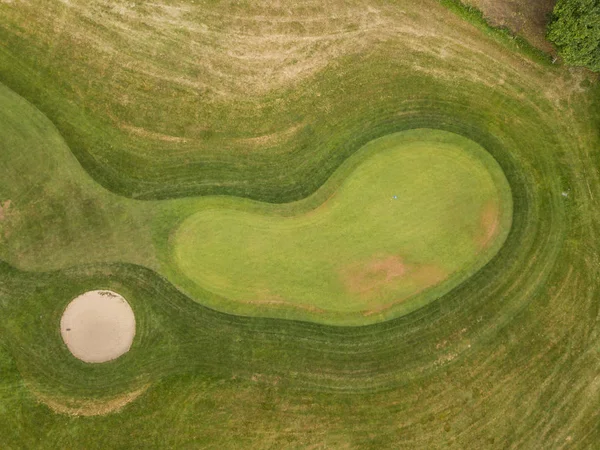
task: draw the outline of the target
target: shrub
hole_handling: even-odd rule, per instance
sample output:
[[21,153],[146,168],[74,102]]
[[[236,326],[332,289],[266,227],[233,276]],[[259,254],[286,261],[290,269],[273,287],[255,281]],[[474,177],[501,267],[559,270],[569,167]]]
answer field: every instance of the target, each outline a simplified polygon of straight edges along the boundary
[[600,71],[600,0],[559,0],[554,9],[553,18],[548,29],[548,39],[556,45],[560,55],[568,65],[583,66],[595,71]]

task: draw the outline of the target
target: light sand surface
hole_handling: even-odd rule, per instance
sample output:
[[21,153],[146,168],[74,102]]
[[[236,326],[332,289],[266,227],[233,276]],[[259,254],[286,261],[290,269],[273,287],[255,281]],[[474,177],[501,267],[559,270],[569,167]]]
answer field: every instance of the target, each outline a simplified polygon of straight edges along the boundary
[[116,292],[101,290],[87,292],[77,297],[68,305],[63,314],[60,325],[62,338],[73,355],[79,359],[91,363],[100,363],[115,359],[127,352],[130,348],[134,338],[136,329],[134,313],[125,299]]

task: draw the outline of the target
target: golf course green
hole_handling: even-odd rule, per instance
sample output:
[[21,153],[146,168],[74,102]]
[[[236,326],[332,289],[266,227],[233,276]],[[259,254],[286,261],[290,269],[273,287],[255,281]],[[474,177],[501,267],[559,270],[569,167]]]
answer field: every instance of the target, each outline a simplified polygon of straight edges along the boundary
[[[503,243],[510,228],[512,206],[509,187],[500,167],[488,153],[474,142],[452,133],[430,130],[413,130],[380,138],[364,146],[340,171],[349,172],[336,190],[317,208],[297,215],[281,215],[276,208],[260,213],[238,209],[210,208],[196,213],[183,222],[175,234],[173,248],[175,261],[190,280],[223,297],[252,305],[279,307],[292,306],[314,312],[317,321],[348,320],[352,312],[368,316],[394,309],[395,314],[411,310],[444,293],[476,271],[494,255]],[[421,298],[408,301],[419,293]]]

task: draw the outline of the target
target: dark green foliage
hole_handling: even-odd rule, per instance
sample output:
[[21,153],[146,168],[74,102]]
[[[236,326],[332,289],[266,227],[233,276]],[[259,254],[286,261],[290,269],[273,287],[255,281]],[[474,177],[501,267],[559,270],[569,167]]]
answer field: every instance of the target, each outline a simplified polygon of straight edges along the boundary
[[551,64],[551,56],[547,53],[533,45],[527,40],[521,36],[516,34],[505,26],[492,26],[485,17],[482,11],[473,6],[466,4],[461,0],[439,0],[441,4],[448,8],[451,11],[469,22],[492,38],[500,42],[510,49],[523,54],[540,64],[547,65]]
[[554,17],[548,28],[548,39],[556,45],[560,55],[567,64],[586,67],[594,71],[600,71],[600,2],[596,0],[559,0],[554,10]]

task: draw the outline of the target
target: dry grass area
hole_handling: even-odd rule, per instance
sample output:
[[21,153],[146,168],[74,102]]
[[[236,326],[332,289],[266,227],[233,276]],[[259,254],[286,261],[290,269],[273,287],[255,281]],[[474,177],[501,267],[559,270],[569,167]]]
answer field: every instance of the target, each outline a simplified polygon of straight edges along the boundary
[[[231,3],[214,8],[192,2],[175,1],[168,4],[102,0],[95,2],[76,0],[65,0],[49,5],[54,15],[31,15],[36,18],[24,27],[30,32],[40,26],[53,31],[53,41],[88,46],[106,65],[103,70],[113,70],[108,66],[115,63],[124,71],[145,76],[147,90],[156,89],[156,83],[170,83],[201,94],[219,97],[230,97],[233,92],[239,95],[261,94],[299,79],[305,78],[324,68],[334,58],[347,53],[360,53],[381,38],[392,23],[388,13],[378,7],[366,7],[360,2],[325,2],[311,1],[293,5],[282,2],[255,2],[251,5]],[[81,31],[81,25],[92,25],[95,32]],[[19,8],[26,9],[35,6],[23,1],[19,3]],[[123,92],[122,103],[128,104],[128,92]]]
[[490,23],[495,26],[503,26],[508,28],[515,33],[523,37],[535,46],[546,52],[554,53],[554,49],[551,43],[546,40],[546,27],[550,18],[556,0],[464,0],[464,3],[476,7],[481,10]]
[[[198,149],[209,150],[206,136],[231,132],[215,110],[238,103],[226,119],[239,125],[237,133],[248,140],[229,141],[228,150],[247,150],[284,143],[304,124],[300,121],[280,123],[271,119],[269,126],[248,130],[250,114],[255,115],[255,102],[266,95],[279,95],[323,71],[338,68],[340,58],[364,58],[388,48],[424,75],[459,78],[494,86],[508,75],[488,72],[485,62],[474,64],[472,57],[464,58],[464,49],[480,54],[477,59],[505,59],[507,55],[501,51],[482,53],[477,31],[465,26],[460,18],[451,16],[434,1],[419,9],[393,6],[382,2],[305,2],[298,4],[262,1],[239,5],[232,3],[215,7],[190,2],[146,3],[101,0],[93,2],[78,0],[58,0],[45,5],[46,14],[38,14],[39,6],[36,2],[17,0],[0,10],[7,23],[32,40],[30,49],[38,67],[50,67],[57,75],[73,81],[67,95],[76,103],[83,104],[126,133],[132,141],[149,143],[153,160],[170,162],[185,152],[193,162],[198,156]],[[415,54],[436,57],[455,68],[450,72],[438,64],[434,66],[418,63]],[[271,108],[285,108],[285,98],[274,98]],[[320,101],[321,92],[313,92],[319,109],[327,107],[327,100]],[[92,82],[84,73],[96,73],[103,83]]]
[[39,392],[30,386],[30,390],[38,401],[46,405],[55,413],[76,416],[84,416],[84,417],[104,415],[121,411],[127,405],[135,400],[147,390],[150,385],[145,385],[138,389],[127,393],[105,399],[90,399],[72,398],[52,396]]

